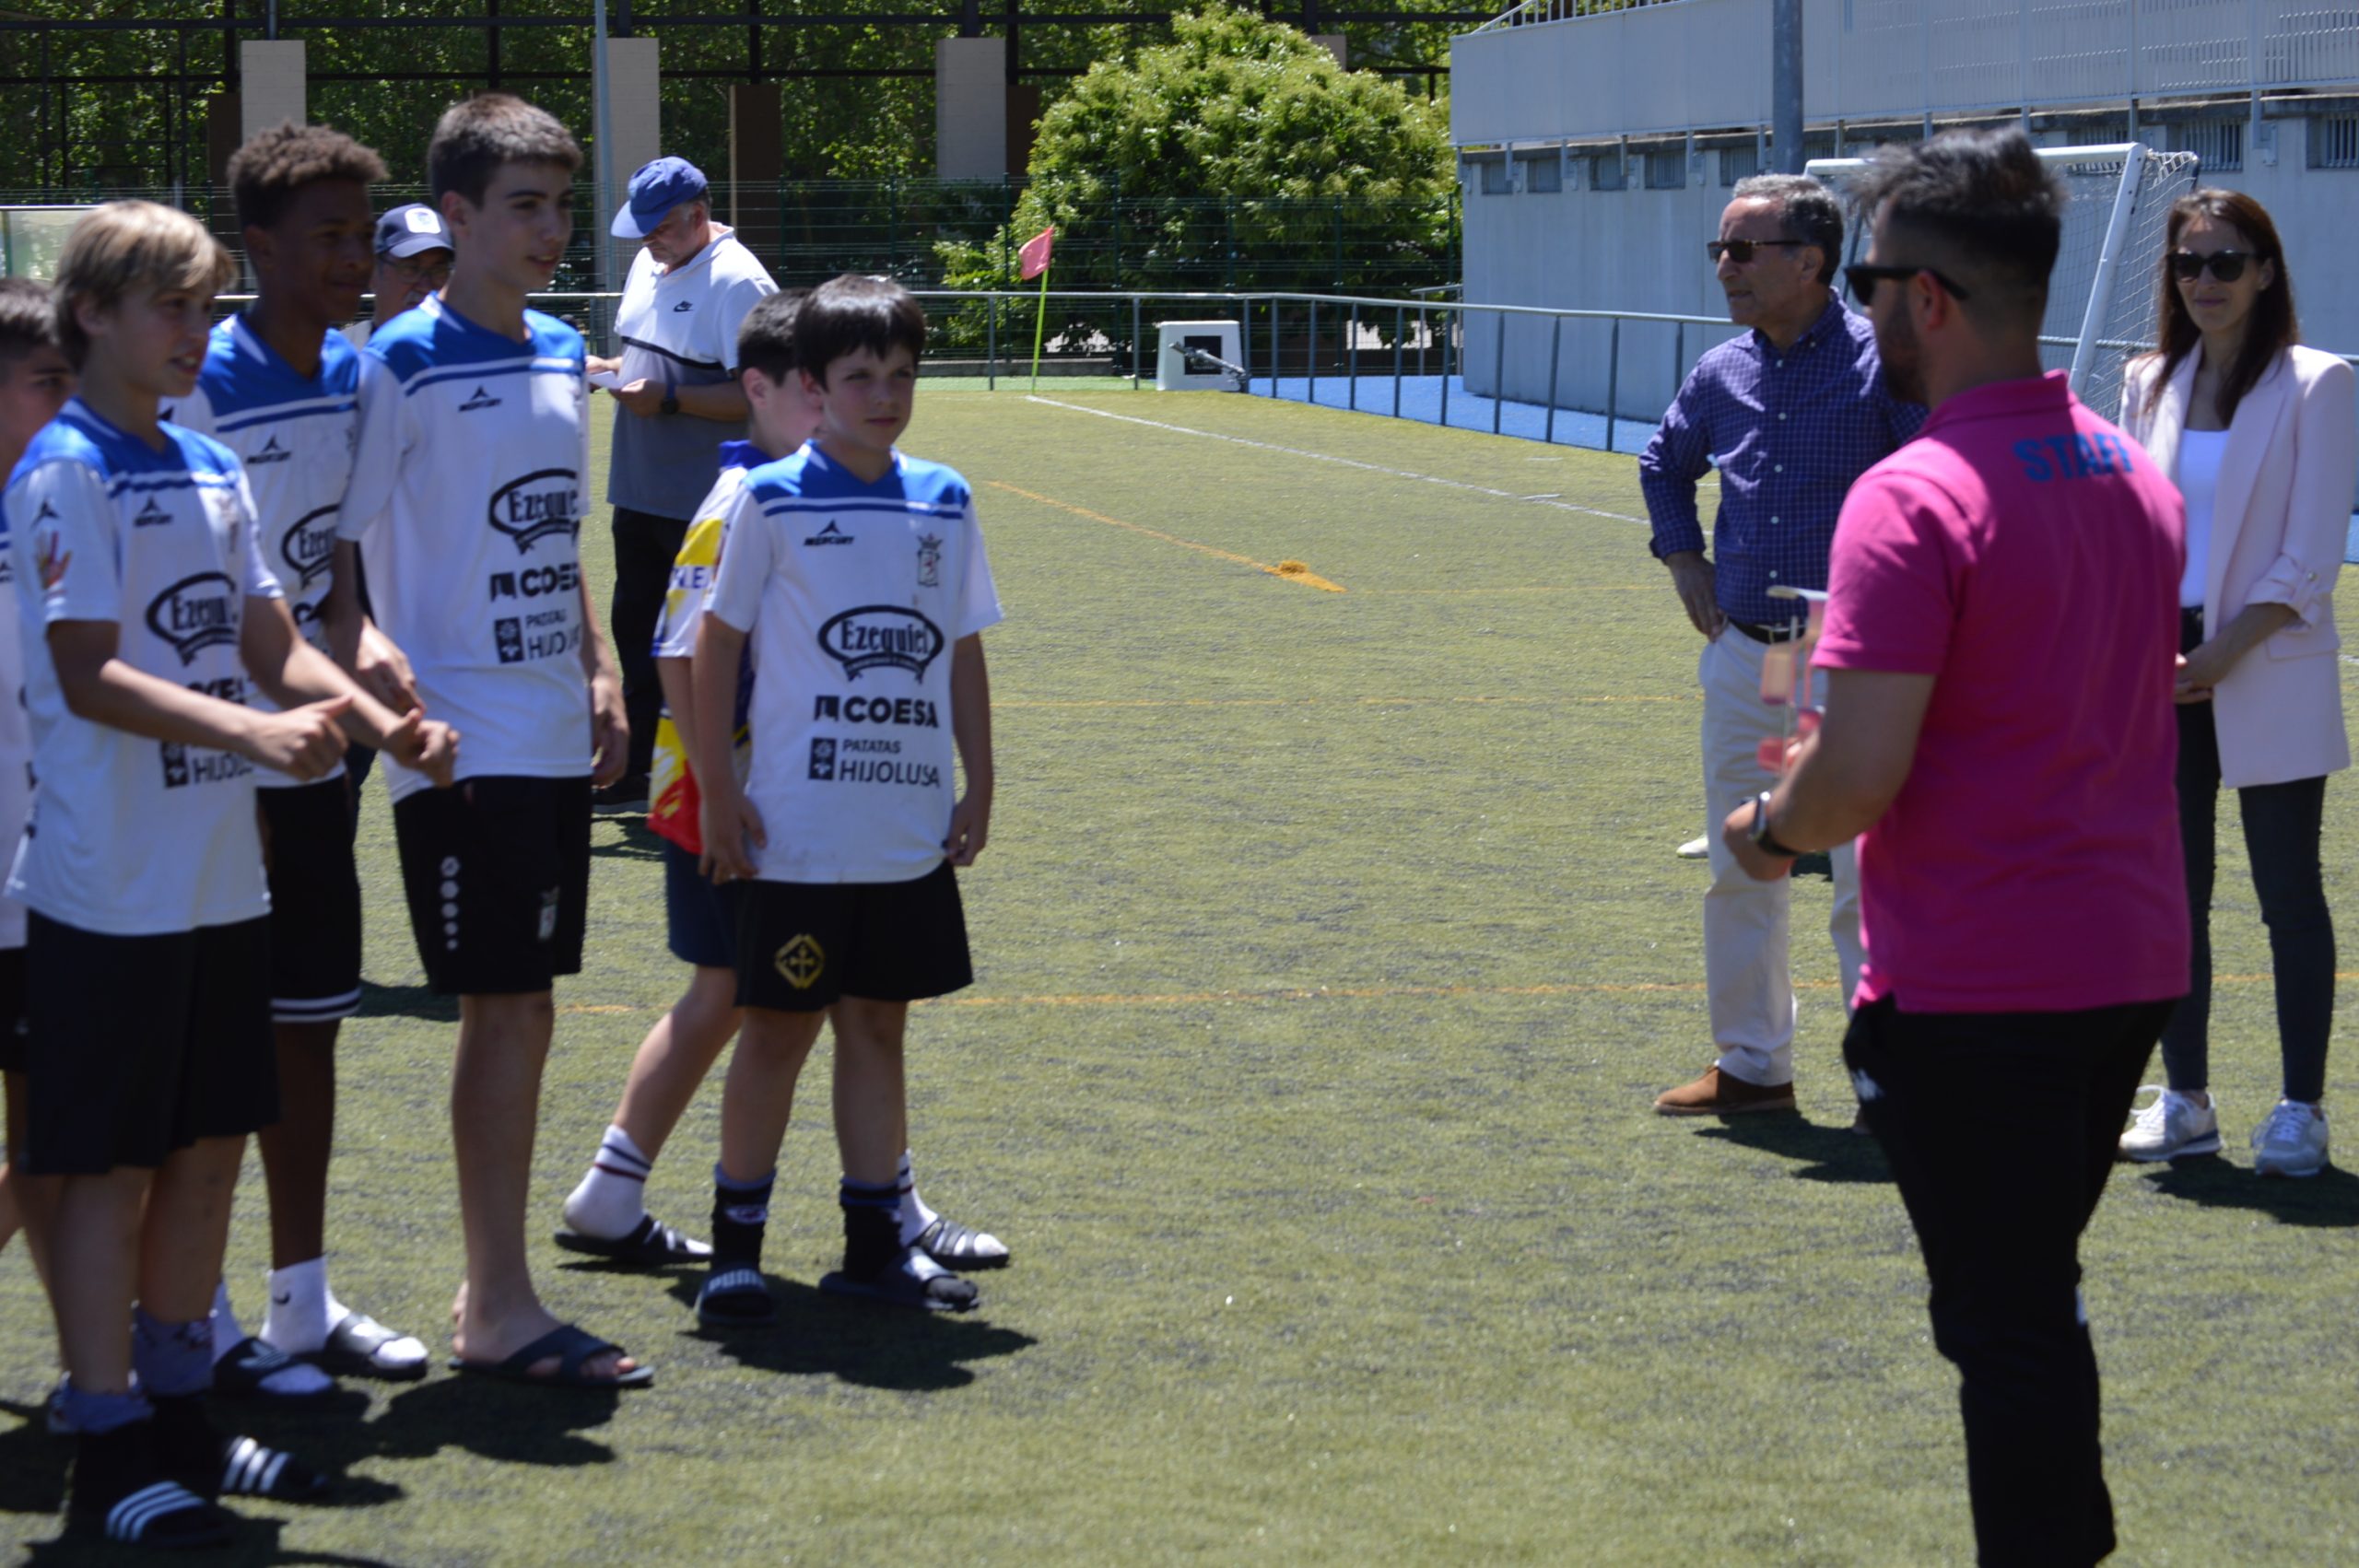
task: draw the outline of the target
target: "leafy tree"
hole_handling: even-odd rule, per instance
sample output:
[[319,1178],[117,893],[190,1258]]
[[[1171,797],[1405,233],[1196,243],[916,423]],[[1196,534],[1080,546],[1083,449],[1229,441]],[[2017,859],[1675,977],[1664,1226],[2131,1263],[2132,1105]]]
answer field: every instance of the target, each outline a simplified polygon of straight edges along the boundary
[[[1172,18],[1173,40],[1097,64],[1043,114],[1030,160],[1029,185],[1006,227],[987,245],[946,243],[941,248],[951,287],[1015,287],[1015,249],[1046,226],[1056,225],[1055,287],[1310,288],[1390,293],[1447,275],[1457,227],[1446,105],[1414,97],[1391,79],[1345,69],[1299,29],[1221,3]],[[1067,342],[1127,337],[1127,323],[1108,324],[1103,311],[1061,317],[1052,309],[1050,327]]]

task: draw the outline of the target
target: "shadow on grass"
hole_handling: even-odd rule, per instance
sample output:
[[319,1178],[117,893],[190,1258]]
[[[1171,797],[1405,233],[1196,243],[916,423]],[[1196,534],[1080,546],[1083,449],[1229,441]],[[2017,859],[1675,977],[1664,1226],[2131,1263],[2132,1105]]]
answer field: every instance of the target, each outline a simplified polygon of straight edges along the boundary
[[[238,1535],[228,1544],[190,1559],[214,1568],[242,1568],[246,1565],[315,1564],[332,1568],[396,1568],[390,1561],[342,1553],[307,1550],[288,1547],[281,1541],[286,1521],[248,1516],[242,1520]],[[112,1544],[79,1533],[29,1544],[24,1561],[37,1564],[72,1564],[78,1568],[112,1568],[116,1564],[153,1564],[158,1561],[156,1550]]]
[[381,986],[364,979],[361,986],[360,1015],[364,1017],[397,1017],[455,1024],[460,1016],[459,997],[438,994],[423,983],[393,987]]
[[2147,1177],[2148,1185],[2157,1192],[2208,1207],[2241,1209],[2270,1214],[2284,1224],[2318,1227],[2359,1227],[2359,1176],[2330,1166],[2311,1178],[2296,1180],[2265,1179],[2216,1155],[2175,1161]]
[[593,858],[617,858],[644,860],[661,860],[664,840],[648,828],[643,812],[625,814],[601,816],[598,821],[617,830],[620,837],[613,841],[593,840],[591,850]]
[[1873,1138],[1851,1131],[1848,1124],[1816,1124],[1793,1114],[1749,1114],[1722,1119],[1719,1126],[1701,1129],[1700,1135],[1804,1163],[1791,1174],[1799,1179],[1835,1183],[1889,1182],[1892,1176],[1881,1148]]
[[[904,1392],[942,1392],[968,1386],[976,1375],[965,1363],[1017,1352],[1037,1343],[1032,1337],[960,1315],[878,1306],[825,1293],[811,1285],[769,1279],[780,1312],[770,1327],[726,1332],[700,1329],[693,1332],[744,1366],[794,1375],[828,1375],[861,1387]],[[670,1293],[692,1312],[701,1277],[675,1281]]]

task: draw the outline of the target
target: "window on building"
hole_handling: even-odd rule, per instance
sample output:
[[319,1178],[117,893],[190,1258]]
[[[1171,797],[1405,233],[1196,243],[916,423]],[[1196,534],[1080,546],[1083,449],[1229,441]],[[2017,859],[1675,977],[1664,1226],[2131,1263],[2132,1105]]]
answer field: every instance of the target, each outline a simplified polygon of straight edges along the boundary
[[1732,187],[1740,181],[1761,172],[1758,145],[1743,145],[1723,148],[1719,154],[1720,182],[1723,187]]
[[1523,188],[1528,193],[1551,193],[1563,190],[1563,170],[1561,158],[1553,152],[1545,156],[1522,160],[1524,175]]
[[1512,189],[1511,175],[1507,159],[1503,158],[1491,158],[1479,162],[1481,193],[1487,195],[1502,195],[1509,193]]
[[1684,189],[1687,182],[1687,164],[1684,149],[1674,147],[1648,151],[1645,162],[1645,181],[1647,189],[1662,190]]
[[1589,188],[1593,191],[1621,191],[1626,188],[1626,175],[1624,161],[1618,150],[1593,154],[1589,159]]
[[2221,119],[2176,122],[2168,126],[2168,150],[2192,152],[2198,156],[2202,172],[2234,172],[2242,170],[2246,123],[2243,120]]
[[2310,169],[2359,170],[2359,115],[2314,116],[2308,120],[2308,145],[2307,164]]

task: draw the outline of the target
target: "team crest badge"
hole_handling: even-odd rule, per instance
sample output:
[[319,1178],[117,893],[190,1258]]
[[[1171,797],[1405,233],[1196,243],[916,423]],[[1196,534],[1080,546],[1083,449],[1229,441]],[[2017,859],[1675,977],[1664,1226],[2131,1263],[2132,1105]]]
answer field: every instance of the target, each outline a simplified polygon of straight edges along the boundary
[[923,535],[917,541],[917,585],[922,587],[938,587],[943,540],[936,536]]
[[797,989],[807,989],[819,977],[824,965],[824,953],[819,943],[808,933],[798,935],[778,950],[774,957],[774,965],[780,975]]
[[65,578],[72,557],[72,552],[60,549],[62,542],[59,532],[46,531],[36,535],[36,560],[44,590],[54,590]]

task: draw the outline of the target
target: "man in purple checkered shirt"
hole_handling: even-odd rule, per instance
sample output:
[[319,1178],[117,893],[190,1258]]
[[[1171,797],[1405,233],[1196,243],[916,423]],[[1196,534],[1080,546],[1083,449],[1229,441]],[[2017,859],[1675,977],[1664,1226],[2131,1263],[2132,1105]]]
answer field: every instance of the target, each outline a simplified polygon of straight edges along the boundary
[[[1825,589],[1837,516],[1848,488],[1861,473],[1917,433],[1926,411],[1893,398],[1882,373],[1872,327],[1845,309],[1829,287],[1841,257],[1843,220],[1836,197],[1813,179],[1770,174],[1740,181],[1710,247],[1732,322],[1754,330],[1705,354],[1685,380],[1640,461],[1641,483],[1653,526],[1652,551],[1666,566],[1690,621],[1707,640],[1698,664],[1711,884],[1705,899],[1706,989],[1717,1061],[1695,1082],[1661,1095],[1655,1108],[1668,1116],[1793,1110],[1792,1051],[1796,1010],[1790,959],[1790,878],[1763,883],[1746,876],[1716,831],[1731,812],[1773,782],[1757,759],[1760,742],[1782,734],[1785,709],[1761,701],[1761,673],[1768,648],[1795,635],[1800,602],[1769,598],[1772,586]],[[1832,851],[1835,894],[1831,927],[1847,1004],[1859,978],[1860,949],[1856,862],[1848,845]],[[1708,560],[1696,502],[1696,481],[1712,466],[1720,469],[1720,498]]]

